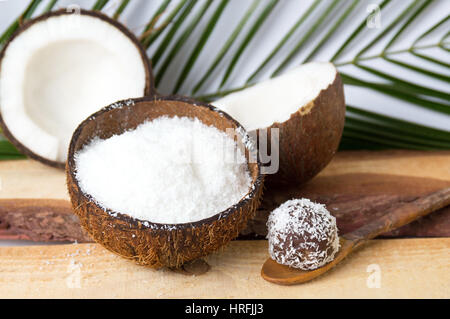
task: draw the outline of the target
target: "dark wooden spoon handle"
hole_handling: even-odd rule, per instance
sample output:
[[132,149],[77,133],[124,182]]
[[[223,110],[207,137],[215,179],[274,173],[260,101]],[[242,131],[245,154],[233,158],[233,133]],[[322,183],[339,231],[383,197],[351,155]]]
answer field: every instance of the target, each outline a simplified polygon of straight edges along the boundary
[[374,238],[383,233],[393,230],[409,223],[432,212],[447,206],[450,205],[450,188],[446,188],[441,190],[419,198],[414,201],[402,205],[389,211],[384,215],[377,219],[349,233],[342,236],[344,239],[352,241],[356,247],[357,246],[370,239]]

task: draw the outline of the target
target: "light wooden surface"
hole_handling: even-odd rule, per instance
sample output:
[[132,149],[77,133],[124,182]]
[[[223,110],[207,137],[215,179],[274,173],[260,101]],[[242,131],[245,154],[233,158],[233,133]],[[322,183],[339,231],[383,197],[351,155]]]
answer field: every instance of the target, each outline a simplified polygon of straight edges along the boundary
[[324,176],[342,175],[348,173],[352,174],[357,173],[386,174],[407,176],[412,177],[424,177],[445,180],[450,180],[450,151],[441,151],[437,152],[431,151],[427,152],[419,151],[408,151],[394,150],[392,151],[379,151],[367,152],[363,151],[343,152],[337,153],[335,158],[332,161],[319,175]]
[[[377,152],[342,152],[337,154],[333,160],[318,176],[326,176],[340,175],[348,173],[366,173],[400,175],[415,177],[426,177],[450,181],[450,151],[432,152],[396,151]],[[69,199],[65,182],[65,175],[62,170],[51,168],[32,160],[19,160],[17,161],[0,161],[0,198],[42,198]]]
[[[238,298],[369,298],[437,298],[450,297],[450,238],[429,239],[375,240],[356,252],[333,270],[311,282],[295,286],[278,286],[264,281],[260,276],[260,267],[267,257],[267,241],[244,241],[234,242],[221,253],[214,254],[207,259],[212,268],[209,272],[198,276],[189,276],[166,270],[153,270],[138,265],[114,255],[96,244],[80,244],[76,245],[0,248],[0,298],[20,297],[61,298],[90,298]],[[367,282],[373,273],[366,272],[370,267],[380,267],[380,288],[369,288]]]
[[[184,275],[165,270],[157,271],[138,266],[109,252],[96,244],[19,247],[0,247],[0,298],[25,297],[56,298],[87,297],[104,298],[112,297],[147,298],[343,298],[349,297],[362,298],[374,297],[387,298],[450,298],[450,238],[429,239],[376,240],[358,251],[329,273],[309,283],[290,287],[277,286],[264,281],[260,276],[260,269],[267,256],[267,241],[240,241],[231,243],[224,251],[207,257],[212,270],[197,277]],[[371,173],[433,178],[450,181],[450,152],[393,152],[340,152],[320,176],[335,176],[348,173]],[[0,198],[47,198],[68,199],[63,172],[29,160],[0,162]],[[369,288],[366,283],[371,274],[367,271],[369,265],[379,265],[381,278],[381,288]]]

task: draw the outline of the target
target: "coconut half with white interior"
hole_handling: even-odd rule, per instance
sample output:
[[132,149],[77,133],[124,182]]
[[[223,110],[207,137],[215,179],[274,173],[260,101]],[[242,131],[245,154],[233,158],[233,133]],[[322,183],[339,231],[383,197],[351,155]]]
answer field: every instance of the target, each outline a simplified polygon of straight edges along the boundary
[[[270,180],[277,182],[301,184],[309,180],[322,170],[330,161],[337,150],[341,138],[345,120],[345,102],[342,81],[334,65],[330,63],[312,62],[297,67],[282,75],[262,82],[241,91],[230,94],[223,98],[211,103],[229,114],[242,124],[247,131],[263,133],[262,129],[267,129],[268,135],[268,148],[275,152],[276,148],[270,144],[270,136],[273,128],[279,129],[279,139],[275,139],[274,143],[279,143],[279,169]],[[261,162],[265,164],[264,155]],[[278,156],[276,153],[269,156]]]
[[82,10],[76,13],[60,10],[41,16],[24,24],[4,47],[0,55],[0,124],[5,135],[22,153],[49,165],[63,168],[66,162],[68,146],[73,132],[79,123],[89,115],[106,105],[127,98],[140,97],[154,93],[151,67],[145,52],[134,35],[121,24],[98,12]]

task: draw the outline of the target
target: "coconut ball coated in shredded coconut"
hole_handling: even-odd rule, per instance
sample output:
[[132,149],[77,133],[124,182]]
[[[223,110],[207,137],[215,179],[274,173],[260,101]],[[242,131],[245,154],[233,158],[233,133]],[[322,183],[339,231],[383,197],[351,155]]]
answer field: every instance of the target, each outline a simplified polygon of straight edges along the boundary
[[328,211],[324,205],[315,203],[307,199],[293,199],[284,203],[270,214],[267,224],[268,228],[269,253],[272,259],[279,263],[287,266],[304,270],[313,270],[321,267],[333,260],[335,255],[339,250],[339,242],[338,231],[335,218]]

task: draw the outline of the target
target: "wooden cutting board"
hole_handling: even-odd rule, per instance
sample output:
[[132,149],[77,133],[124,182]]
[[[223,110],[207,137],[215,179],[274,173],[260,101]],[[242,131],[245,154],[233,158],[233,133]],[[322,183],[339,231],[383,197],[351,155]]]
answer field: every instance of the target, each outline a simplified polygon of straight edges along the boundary
[[[197,276],[185,275],[167,270],[153,270],[138,266],[107,251],[97,244],[78,244],[24,247],[0,247],[0,298],[17,297],[80,297],[171,298],[277,298],[354,297],[358,298],[373,297],[391,298],[450,297],[450,238],[390,239],[375,240],[358,251],[329,273],[309,283],[298,286],[288,287],[277,286],[264,281],[259,274],[261,265],[268,256],[266,240],[233,242],[221,252],[208,256],[207,261],[211,268],[207,273]],[[388,206],[450,184],[450,152],[417,152],[390,151],[386,152],[351,152],[339,153],[330,165],[312,182],[302,188],[274,189],[267,197],[274,203],[289,196],[306,195],[329,201],[328,205],[342,211],[346,206],[373,205],[360,200],[371,196],[373,201],[385,200]],[[0,162],[0,198],[44,198],[67,199],[64,173],[56,169],[49,168],[33,161],[20,161]],[[260,217],[251,227],[262,229],[264,218]],[[350,229],[355,224],[351,222],[342,224]],[[444,211],[441,224],[448,220]],[[342,219],[352,215],[344,214]],[[258,229],[249,232],[258,233]]]

